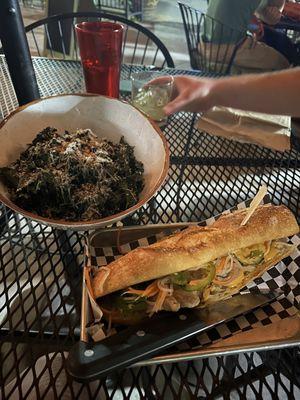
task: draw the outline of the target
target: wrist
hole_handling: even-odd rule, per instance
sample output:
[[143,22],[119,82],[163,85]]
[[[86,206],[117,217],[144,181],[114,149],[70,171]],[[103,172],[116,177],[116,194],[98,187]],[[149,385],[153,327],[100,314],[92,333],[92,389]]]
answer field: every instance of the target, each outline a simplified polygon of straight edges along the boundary
[[228,79],[224,78],[219,78],[221,79],[214,79],[212,80],[212,84],[210,90],[210,101],[212,104],[212,106],[226,106],[226,102],[228,101]]

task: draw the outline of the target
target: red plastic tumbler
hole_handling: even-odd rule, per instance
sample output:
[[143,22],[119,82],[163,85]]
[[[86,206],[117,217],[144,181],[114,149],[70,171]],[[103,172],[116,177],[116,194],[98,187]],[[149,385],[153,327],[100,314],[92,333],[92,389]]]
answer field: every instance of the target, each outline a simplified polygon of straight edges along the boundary
[[110,22],[97,21],[95,22],[83,22],[76,25],[76,31],[85,81],[86,88],[87,92],[105,95],[116,98],[119,98],[120,71],[121,65],[121,55],[123,31],[123,26],[119,24]]

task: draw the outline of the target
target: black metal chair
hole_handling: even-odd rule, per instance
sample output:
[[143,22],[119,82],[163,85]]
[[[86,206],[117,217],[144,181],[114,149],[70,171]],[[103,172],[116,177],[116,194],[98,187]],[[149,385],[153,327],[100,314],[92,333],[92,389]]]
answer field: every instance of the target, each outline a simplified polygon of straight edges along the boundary
[[[229,74],[237,51],[239,47],[246,38],[247,32],[241,32],[233,29],[212,18],[201,11],[179,2],[179,7],[181,12],[190,58],[191,68],[225,75]],[[226,36],[226,41],[222,39]]]
[[126,18],[135,18],[139,20],[143,20],[143,6],[144,0],[94,0],[95,5],[99,11],[123,16]]
[[34,8],[45,9],[45,0],[22,0],[22,3],[25,8]]
[[[25,29],[28,40],[31,44],[36,50],[35,54],[39,56],[45,56],[51,58],[74,59],[79,59],[79,54],[75,32],[75,24],[80,21],[107,20],[121,23],[124,27],[122,58],[122,62],[131,65],[142,65],[159,67],[174,67],[174,62],[168,50],[158,37],[149,30],[139,24],[120,16],[98,12],[78,12],[72,13],[60,14],[48,17],[35,22],[29,25]],[[44,39],[43,45],[40,44],[43,37]]]

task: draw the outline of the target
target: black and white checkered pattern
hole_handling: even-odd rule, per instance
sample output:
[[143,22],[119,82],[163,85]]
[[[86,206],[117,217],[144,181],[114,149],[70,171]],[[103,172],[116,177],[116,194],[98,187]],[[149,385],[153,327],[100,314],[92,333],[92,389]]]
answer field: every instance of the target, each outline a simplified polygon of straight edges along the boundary
[[[261,326],[267,325],[296,314],[298,310],[300,302],[300,251],[298,248],[294,253],[263,274],[263,276],[250,283],[246,288],[271,289],[269,290],[281,289],[284,294],[281,298],[265,306],[229,321],[218,326],[197,337],[191,339],[184,343],[177,346],[179,350],[189,350],[227,338],[237,333]],[[161,233],[158,235],[154,235],[147,237],[122,245],[120,249],[116,247],[111,247],[91,248],[91,255],[92,265],[96,267],[100,267],[108,264],[121,256],[120,250],[123,254],[140,246],[147,246],[157,241],[165,235]],[[198,225],[206,226],[210,225],[221,215],[232,212],[237,209],[242,209],[249,206],[250,200],[239,204],[235,207],[217,216],[202,222]],[[288,242],[300,247],[300,235],[295,235]],[[269,198],[267,195],[262,202],[269,203]]]

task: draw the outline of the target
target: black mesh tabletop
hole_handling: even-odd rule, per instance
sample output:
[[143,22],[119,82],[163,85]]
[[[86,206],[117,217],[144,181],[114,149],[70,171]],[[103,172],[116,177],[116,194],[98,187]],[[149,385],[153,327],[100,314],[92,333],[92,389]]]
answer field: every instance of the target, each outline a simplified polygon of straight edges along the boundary
[[[59,231],[30,221],[1,205],[0,224],[1,255],[0,260],[0,399],[6,399],[222,399],[300,399],[300,353],[297,347],[204,358],[194,361],[131,368],[102,380],[84,384],[73,381],[67,374],[65,365],[68,351],[75,341],[79,340],[79,329],[81,294],[81,271],[84,239],[81,233]],[[163,187],[152,200],[123,223],[128,224],[166,223],[184,221],[197,221],[209,218],[255,195],[262,183],[268,186],[271,199],[275,204],[285,203],[296,215],[300,223],[300,176],[299,153],[294,149],[289,152],[280,153],[249,144],[245,145],[198,132],[193,126],[199,116],[191,113],[179,113],[170,117],[163,131],[170,145],[171,161],[169,176]],[[41,96],[51,96],[56,94],[82,92],[84,88],[80,64],[72,61],[60,61],[34,58],[34,64]],[[18,106],[4,58],[0,57],[0,118],[4,118]],[[123,66],[121,79],[126,82],[130,71],[141,69],[136,66]],[[168,74],[189,74],[201,76],[200,72],[165,69]],[[123,92],[125,98],[130,94]]]

